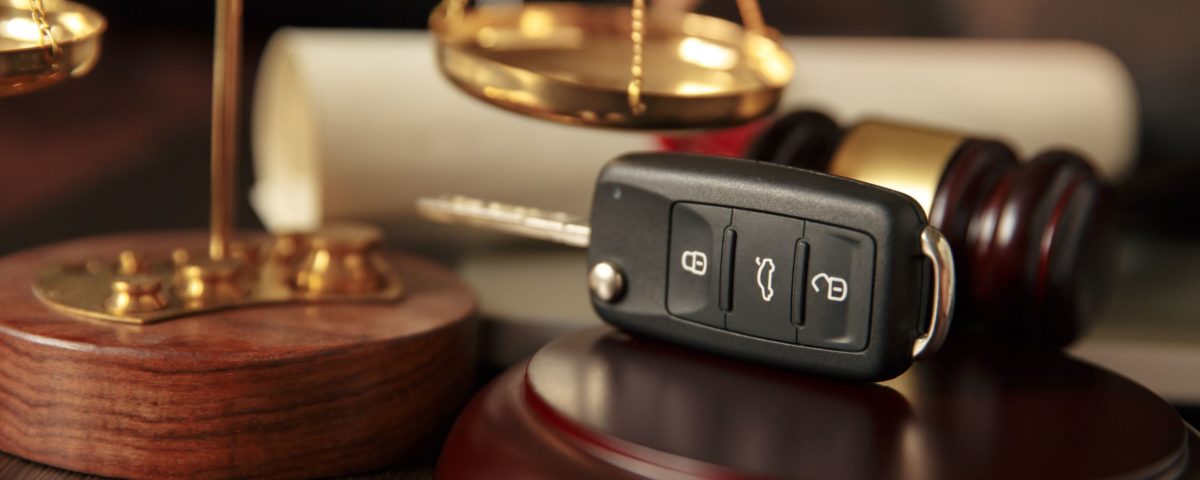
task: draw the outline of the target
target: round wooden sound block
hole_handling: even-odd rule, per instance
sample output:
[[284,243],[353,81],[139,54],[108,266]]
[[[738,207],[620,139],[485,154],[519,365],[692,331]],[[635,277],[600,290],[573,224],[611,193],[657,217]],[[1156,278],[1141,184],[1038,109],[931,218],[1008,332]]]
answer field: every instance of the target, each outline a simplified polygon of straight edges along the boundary
[[36,275],[50,263],[115,257],[123,249],[133,249],[155,256],[167,256],[176,246],[203,248],[207,236],[195,232],[89,238],[24,252],[0,260],[0,450],[57,467],[106,476],[146,478],[211,477],[321,477],[369,470],[401,460],[445,425],[468,396],[476,342],[471,318],[477,305],[473,293],[447,270],[411,255],[386,255],[391,267],[405,282],[406,297],[391,303],[288,304],[235,309],[190,316],[148,325],[133,325],[83,319],[55,312],[36,298],[30,287]]
[[446,480],[474,478],[571,479],[662,478],[1162,478],[1199,471],[1200,443],[1170,406],[1148,390],[1124,378],[1052,351],[1030,351],[975,345],[919,362],[904,375],[882,384],[841,382],[740,363],[599,328],[567,336],[543,348],[526,363],[510,369],[481,392],[460,416],[438,462],[438,478]]

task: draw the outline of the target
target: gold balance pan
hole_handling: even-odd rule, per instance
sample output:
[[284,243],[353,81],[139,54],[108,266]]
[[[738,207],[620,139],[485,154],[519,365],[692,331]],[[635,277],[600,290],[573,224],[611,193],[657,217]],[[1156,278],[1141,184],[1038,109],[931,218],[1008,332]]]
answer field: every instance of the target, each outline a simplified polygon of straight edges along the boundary
[[635,129],[675,129],[724,127],[747,122],[773,111],[793,74],[793,61],[773,37],[745,30],[741,25],[714,17],[685,12],[647,12],[644,25],[643,72],[640,100],[645,109],[635,115],[629,96],[633,50],[631,35],[631,10],[629,6],[556,3],[480,6],[449,16],[445,2],[431,16],[430,25],[437,39],[437,56],[442,73],[463,90],[490,103],[524,114],[570,124]]
[[65,1],[45,0],[46,20],[58,49],[56,54],[50,42],[42,40],[40,25],[31,14],[31,2],[26,0],[0,0],[0,97],[22,94],[43,88],[69,78],[81,77],[91,71],[98,60],[101,49],[101,35],[106,27],[105,19],[96,11],[83,5]]

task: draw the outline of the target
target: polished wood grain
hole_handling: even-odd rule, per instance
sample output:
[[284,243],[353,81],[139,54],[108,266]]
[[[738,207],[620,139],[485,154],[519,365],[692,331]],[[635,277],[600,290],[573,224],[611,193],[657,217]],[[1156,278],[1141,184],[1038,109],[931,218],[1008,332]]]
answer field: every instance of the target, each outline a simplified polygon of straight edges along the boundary
[[699,478],[726,479],[771,478],[1170,478],[1200,474],[1200,439],[1161,398],[1127,379],[1053,351],[961,343],[891,381],[879,384],[842,382],[746,364],[599,328],[560,338],[490,384],[459,417],[438,463],[438,477],[445,480],[484,478],[542,479]]
[[1081,156],[1065,151],[1046,151],[1023,163],[1017,161],[1008,148],[994,141],[969,140],[962,146],[943,174],[930,216],[930,223],[943,231],[952,246],[960,273],[960,311],[965,321],[959,323],[958,332],[981,333],[989,337],[1050,346],[1063,346],[1078,338],[1103,307],[1116,265],[1116,219],[1113,193]]
[[[8,454],[0,453],[0,478],[7,480],[98,480],[104,478],[92,475],[82,474],[35,463]],[[418,462],[414,465],[404,464],[377,471],[340,477],[351,480],[429,480],[435,477],[431,462]]]
[[164,255],[176,246],[203,247],[206,235],[197,232],[134,235],[84,239],[20,253],[0,260],[0,450],[65,469],[107,476],[148,478],[181,477],[319,477],[363,471],[394,463],[429,445],[426,440],[457,412],[470,388],[473,363],[475,297],[446,269],[412,256],[390,255],[388,260],[405,281],[409,293],[400,303],[289,305],[230,310],[142,326],[83,320],[54,312],[35,298],[29,286],[35,274],[50,262],[110,257],[126,247]]

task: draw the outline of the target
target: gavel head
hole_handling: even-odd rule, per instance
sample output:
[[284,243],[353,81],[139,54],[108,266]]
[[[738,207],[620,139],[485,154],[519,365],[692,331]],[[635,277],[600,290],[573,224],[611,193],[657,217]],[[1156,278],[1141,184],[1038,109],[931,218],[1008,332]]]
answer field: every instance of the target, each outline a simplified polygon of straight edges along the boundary
[[1010,148],[999,142],[895,123],[865,122],[844,131],[823,114],[805,111],[781,117],[761,132],[745,153],[749,158],[822,171],[882,186],[908,194],[925,209],[931,224],[943,232],[953,248],[959,282],[958,303],[953,336],[975,333],[1023,343],[1061,347],[1077,337],[1089,321],[1098,315],[1115,262],[1115,216],[1112,212],[1113,194],[1081,156],[1065,151],[1047,151],[1020,163]]

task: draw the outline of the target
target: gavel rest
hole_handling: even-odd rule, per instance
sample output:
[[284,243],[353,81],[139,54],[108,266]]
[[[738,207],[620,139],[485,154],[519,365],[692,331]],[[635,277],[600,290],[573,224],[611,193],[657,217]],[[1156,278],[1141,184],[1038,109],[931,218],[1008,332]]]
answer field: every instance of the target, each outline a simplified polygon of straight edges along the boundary
[[602,326],[560,338],[489,384],[460,415],[440,458],[437,477],[446,480],[474,478],[572,479],[661,478],[1157,478],[1200,474],[1200,439],[1165,401],[1130,380],[1049,349],[959,343],[893,380],[879,384],[841,382],[751,365],[635,337]]

